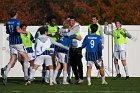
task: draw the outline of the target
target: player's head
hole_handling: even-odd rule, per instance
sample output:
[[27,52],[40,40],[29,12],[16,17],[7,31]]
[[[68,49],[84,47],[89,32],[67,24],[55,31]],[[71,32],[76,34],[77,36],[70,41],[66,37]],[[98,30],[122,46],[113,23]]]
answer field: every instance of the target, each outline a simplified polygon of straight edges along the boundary
[[48,21],[51,26],[53,26],[57,25],[57,20],[56,16],[52,15],[48,17]]
[[73,15],[71,15],[70,18],[70,22],[71,26],[74,26],[76,22],[76,17]]
[[46,34],[47,36],[47,32],[48,32],[46,28],[45,27],[41,27],[37,30],[39,31],[41,35]]
[[121,23],[122,23],[120,19],[116,19],[115,22],[116,28],[121,28]]
[[23,31],[26,31],[27,25],[25,24],[21,24],[20,27]]
[[94,24],[98,23],[98,16],[96,15],[92,15],[92,23]]
[[90,26],[91,30],[92,33],[96,33],[97,29],[98,29],[98,25],[97,24],[93,24]]
[[18,12],[16,8],[14,7],[12,7],[9,12],[10,17],[15,17],[16,16],[17,18],[18,13],[16,12]]
[[69,28],[70,26],[70,20],[65,20],[63,23],[63,27],[65,28]]

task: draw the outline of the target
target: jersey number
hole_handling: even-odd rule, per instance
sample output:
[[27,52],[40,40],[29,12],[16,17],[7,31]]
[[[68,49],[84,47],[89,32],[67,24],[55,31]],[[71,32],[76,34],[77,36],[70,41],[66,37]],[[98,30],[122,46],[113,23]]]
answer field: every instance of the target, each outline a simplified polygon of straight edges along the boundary
[[90,43],[92,49],[94,46],[94,40],[91,40]]
[[10,33],[14,32],[13,29],[14,31],[14,26],[12,25],[10,25],[8,26]]

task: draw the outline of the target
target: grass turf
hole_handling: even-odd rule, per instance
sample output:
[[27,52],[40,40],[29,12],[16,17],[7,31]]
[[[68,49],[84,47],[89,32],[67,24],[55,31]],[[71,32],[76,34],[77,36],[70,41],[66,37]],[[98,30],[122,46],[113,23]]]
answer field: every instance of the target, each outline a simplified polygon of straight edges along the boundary
[[93,78],[92,79],[92,85],[90,86],[87,85],[86,78],[84,83],[79,85],[73,84],[66,85],[58,84],[60,85],[49,86],[48,84],[44,83],[41,82],[41,78],[36,78],[36,79],[31,85],[25,86],[25,80],[24,82],[23,78],[8,78],[8,82],[5,87],[3,84],[1,79],[0,82],[0,93],[140,93],[140,78],[131,78],[127,80],[124,79],[126,78],[120,78],[116,80],[114,80],[111,78],[106,78],[106,81],[110,84],[106,85],[101,85],[101,79],[95,77]]

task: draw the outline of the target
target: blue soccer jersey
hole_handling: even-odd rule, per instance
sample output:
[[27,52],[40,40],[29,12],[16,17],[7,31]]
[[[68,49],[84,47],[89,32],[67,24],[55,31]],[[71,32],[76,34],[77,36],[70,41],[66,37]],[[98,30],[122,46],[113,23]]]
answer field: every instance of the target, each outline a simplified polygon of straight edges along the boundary
[[[58,43],[60,43],[64,45],[65,46],[70,47],[71,43],[72,43],[72,39],[77,37],[77,35],[73,34],[75,35],[68,36],[64,36],[60,35],[58,41]],[[67,53],[68,51],[62,48],[58,47],[56,47],[56,51],[58,52]],[[67,32],[66,31],[66,33],[67,33]]]
[[20,33],[17,32],[16,28],[19,27],[20,29],[20,21],[19,20],[15,18],[13,18],[9,19],[6,23],[6,31],[8,35],[9,33],[9,44],[11,45],[18,44],[22,44],[22,39],[21,41]]
[[102,48],[101,37],[98,35],[94,34],[91,34],[87,35],[84,39],[82,44],[82,48],[86,48],[86,55],[85,56],[87,61],[95,61],[99,59],[102,55]]

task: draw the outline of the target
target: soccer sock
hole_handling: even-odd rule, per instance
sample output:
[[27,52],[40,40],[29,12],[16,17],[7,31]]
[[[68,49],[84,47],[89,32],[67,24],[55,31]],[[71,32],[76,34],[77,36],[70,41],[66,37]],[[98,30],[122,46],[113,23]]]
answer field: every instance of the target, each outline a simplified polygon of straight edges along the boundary
[[50,83],[53,82],[53,69],[50,69]]
[[91,77],[87,77],[88,84],[89,83],[91,83]]
[[33,66],[30,66],[29,69],[28,73],[29,71],[28,75],[32,74],[31,73],[32,68],[33,70]]
[[34,77],[35,73],[35,69],[32,69],[30,74],[29,78],[31,81]]
[[63,82],[67,82],[67,71],[63,71]]
[[6,77],[11,68],[11,64],[8,64],[5,71],[5,72]]
[[7,65],[2,69],[5,71],[8,65]]
[[102,81],[105,81],[105,75],[101,77]]
[[28,76],[28,66],[29,66],[28,62],[24,62],[24,75],[25,77]]
[[115,66],[117,74],[121,74],[120,73],[119,65],[117,64],[115,64]]
[[49,78],[50,71],[48,70],[46,70],[45,78]]
[[54,74],[53,80],[56,81],[57,73],[58,75],[58,70],[56,70],[55,69]]
[[128,71],[128,67],[126,66],[124,66],[124,71],[125,69],[126,76],[129,76]]

